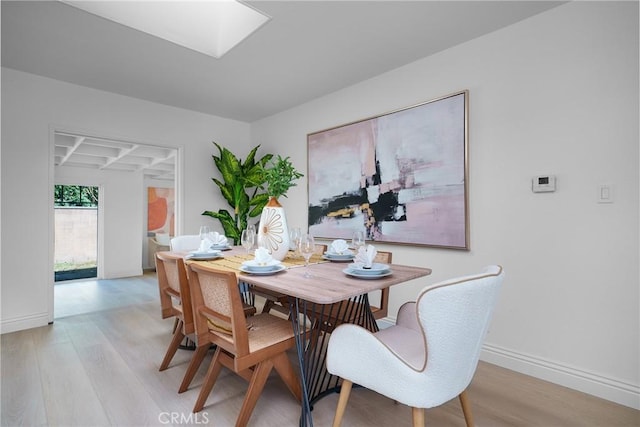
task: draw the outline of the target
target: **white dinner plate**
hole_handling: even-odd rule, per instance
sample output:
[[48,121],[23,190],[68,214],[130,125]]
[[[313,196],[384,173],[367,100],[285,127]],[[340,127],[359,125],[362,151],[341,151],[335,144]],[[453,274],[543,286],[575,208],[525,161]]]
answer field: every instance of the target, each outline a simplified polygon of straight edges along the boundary
[[355,263],[348,265],[349,269],[359,274],[378,275],[387,272],[389,269],[389,265],[380,263],[373,263],[371,268],[364,268],[362,263]]
[[324,253],[324,256],[331,260],[350,260],[354,258],[355,256],[352,252],[341,254],[333,253],[328,251]]
[[286,267],[285,266],[280,264],[274,268],[269,270],[258,270],[247,268],[247,266],[243,265],[238,269],[244,273],[255,275],[270,275],[275,274],[282,271],[286,269]]
[[347,275],[361,279],[365,279],[370,280],[382,278],[388,276],[392,274],[392,270],[386,270],[388,271],[378,274],[362,274],[349,268],[343,269],[343,273],[347,274]]
[[211,248],[212,250],[225,251],[233,249],[230,246],[226,245],[212,245]]
[[354,259],[354,255],[350,255],[346,257],[344,256],[340,256],[328,255],[326,254],[322,256],[323,259],[328,260],[334,262],[349,262]]
[[191,254],[184,258],[194,260],[211,260],[215,259],[222,258],[222,254],[219,252],[215,252],[210,253],[207,253]]

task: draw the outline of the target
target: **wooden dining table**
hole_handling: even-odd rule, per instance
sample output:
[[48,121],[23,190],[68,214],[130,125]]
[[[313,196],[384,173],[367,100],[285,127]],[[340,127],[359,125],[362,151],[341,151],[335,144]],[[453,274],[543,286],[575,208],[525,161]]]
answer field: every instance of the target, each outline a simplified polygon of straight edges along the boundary
[[[353,277],[344,272],[349,262],[330,262],[324,259],[319,254],[311,258],[309,266],[305,267],[301,259],[295,259],[291,252],[283,262],[287,269],[271,275],[248,274],[237,269],[239,263],[244,259],[253,259],[243,248],[235,247],[231,250],[223,252],[223,258],[209,261],[189,261],[193,262],[205,262],[209,266],[229,270],[236,270],[239,281],[250,286],[256,286],[289,296],[290,316],[296,337],[296,344],[303,391],[302,408],[300,422],[300,426],[313,426],[312,413],[313,403],[329,393],[339,390],[339,378],[329,374],[325,369],[326,350],[331,331],[341,323],[353,323],[358,324],[372,331],[377,331],[378,327],[369,305],[368,293],[432,274],[430,268],[394,264],[390,265],[391,274],[382,277],[366,278]],[[304,277],[307,270],[311,277]]]

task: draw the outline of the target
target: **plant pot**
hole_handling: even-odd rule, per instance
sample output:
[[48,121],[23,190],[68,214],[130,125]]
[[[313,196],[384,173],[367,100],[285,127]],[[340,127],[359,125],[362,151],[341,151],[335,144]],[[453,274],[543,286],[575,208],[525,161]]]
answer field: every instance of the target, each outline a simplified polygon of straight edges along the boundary
[[289,250],[289,236],[287,222],[284,210],[275,197],[271,197],[263,209],[261,214],[258,232],[258,245],[263,246],[269,250],[273,258],[282,261],[286,256]]

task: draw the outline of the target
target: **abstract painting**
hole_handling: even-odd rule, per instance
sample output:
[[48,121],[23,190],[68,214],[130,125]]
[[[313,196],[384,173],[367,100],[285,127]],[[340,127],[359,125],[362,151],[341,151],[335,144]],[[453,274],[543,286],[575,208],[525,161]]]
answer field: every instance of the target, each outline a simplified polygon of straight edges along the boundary
[[367,240],[383,242],[469,250],[467,163],[467,137],[468,91],[463,91],[414,106],[318,132],[308,134],[308,221],[310,233],[318,238],[350,240],[355,230],[364,230]]

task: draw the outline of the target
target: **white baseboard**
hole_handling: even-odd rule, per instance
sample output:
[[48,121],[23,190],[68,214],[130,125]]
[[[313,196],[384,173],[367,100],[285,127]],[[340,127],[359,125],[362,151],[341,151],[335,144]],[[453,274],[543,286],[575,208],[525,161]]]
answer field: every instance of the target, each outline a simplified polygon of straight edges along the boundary
[[9,319],[4,319],[0,321],[0,334],[10,333],[22,330],[44,326],[48,324],[48,313],[37,313],[37,314]]
[[481,360],[509,369],[601,398],[629,407],[640,410],[640,386],[631,384],[577,369],[533,356],[515,352],[495,346],[484,344],[481,356]]
[[[530,355],[526,355],[496,346],[484,344],[480,359],[486,362],[521,373],[582,392],[632,408],[640,410],[640,386],[595,374]],[[383,329],[395,324],[395,318],[387,317],[377,321],[379,328]]]

